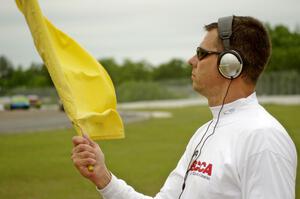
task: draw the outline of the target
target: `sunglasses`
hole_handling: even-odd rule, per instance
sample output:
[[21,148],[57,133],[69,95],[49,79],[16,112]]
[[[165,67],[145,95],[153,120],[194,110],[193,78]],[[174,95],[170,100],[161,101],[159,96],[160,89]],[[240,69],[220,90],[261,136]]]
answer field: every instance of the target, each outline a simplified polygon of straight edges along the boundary
[[221,52],[214,51],[210,51],[206,50],[201,47],[197,47],[197,50],[196,51],[198,59],[201,60],[205,58],[205,57],[210,55],[215,54],[219,55]]

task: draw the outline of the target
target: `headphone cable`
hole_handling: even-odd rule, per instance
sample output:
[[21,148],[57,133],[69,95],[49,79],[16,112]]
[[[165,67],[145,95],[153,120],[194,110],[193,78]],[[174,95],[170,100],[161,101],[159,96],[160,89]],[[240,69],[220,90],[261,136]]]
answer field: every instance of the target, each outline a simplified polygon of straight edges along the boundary
[[222,103],[222,105],[218,113],[216,124],[214,125],[213,132],[209,135],[207,137],[204,141],[200,149],[199,154],[196,153],[196,151],[198,147],[202,141],[209,129],[213,121],[213,120],[210,122],[205,132],[200,141],[196,146],[194,150],[193,154],[189,162],[187,171],[186,171],[183,184],[182,185],[182,189],[180,194],[178,198],[179,199],[180,199],[183,193],[185,188],[186,182],[189,172],[191,168],[191,163],[194,157],[195,156],[196,156],[195,160],[196,160],[200,157],[202,150],[203,147],[205,143],[208,139],[210,137],[214,134],[218,123],[219,123],[220,115],[225,103],[226,98],[228,94],[230,86],[232,82],[233,78],[231,78],[229,83],[224,97]]

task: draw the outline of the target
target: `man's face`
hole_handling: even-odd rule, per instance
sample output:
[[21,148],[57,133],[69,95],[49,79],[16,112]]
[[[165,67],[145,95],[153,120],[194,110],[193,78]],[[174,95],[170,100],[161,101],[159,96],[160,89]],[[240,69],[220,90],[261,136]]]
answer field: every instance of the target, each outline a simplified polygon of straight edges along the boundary
[[[218,56],[217,54],[210,54],[199,60],[196,54],[189,59],[188,63],[192,66],[192,76],[193,86],[194,90],[203,95],[207,97],[217,94],[220,90],[220,87],[224,81],[224,79],[219,73],[217,68]],[[219,49],[217,43],[218,35],[217,28],[207,32],[203,40],[199,46],[208,51],[220,51],[220,46]]]

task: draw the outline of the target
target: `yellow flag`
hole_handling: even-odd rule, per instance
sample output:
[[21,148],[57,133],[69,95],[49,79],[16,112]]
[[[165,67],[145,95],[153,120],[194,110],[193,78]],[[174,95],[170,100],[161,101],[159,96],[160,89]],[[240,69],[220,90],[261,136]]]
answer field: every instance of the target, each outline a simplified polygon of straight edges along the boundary
[[16,0],[17,6],[24,15],[31,32],[36,48],[43,60],[46,66],[58,93],[62,101],[67,114],[78,134],[81,135],[82,131],[88,133],[92,139],[112,139],[124,137],[124,130],[122,121],[116,109],[116,97],[113,84],[109,76],[103,67],[86,51],[74,40],[51,24],[43,15],[38,4],[37,0]]

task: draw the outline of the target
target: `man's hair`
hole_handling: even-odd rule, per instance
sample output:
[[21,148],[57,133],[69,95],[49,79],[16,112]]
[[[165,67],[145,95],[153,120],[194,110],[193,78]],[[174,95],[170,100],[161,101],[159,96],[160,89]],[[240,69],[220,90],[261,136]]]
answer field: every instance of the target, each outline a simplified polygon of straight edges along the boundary
[[[230,40],[230,50],[236,50],[241,56],[243,60],[243,66],[242,77],[248,82],[256,84],[257,80],[267,64],[269,60],[271,52],[271,45],[270,38],[268,32],[262,23],[258,20],[252,17],[248,17],[234,16],[233,20],[232,29],[232,34]],[[208,31],[218,28],[218,23],[212,23],[203,27]],[[220,38],[218,38],[218,44],[224,46]]]

